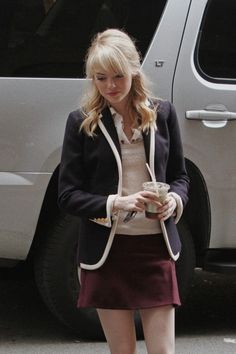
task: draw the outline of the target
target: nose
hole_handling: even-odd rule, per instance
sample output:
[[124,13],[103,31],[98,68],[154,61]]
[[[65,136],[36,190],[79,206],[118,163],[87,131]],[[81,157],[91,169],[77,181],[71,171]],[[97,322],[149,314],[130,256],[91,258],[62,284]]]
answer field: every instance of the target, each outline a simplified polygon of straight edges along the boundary
[[112,78],[111,77],[108,81],[108,87],[111,88],[117,87],[116,86],[116,84],[114,79]]

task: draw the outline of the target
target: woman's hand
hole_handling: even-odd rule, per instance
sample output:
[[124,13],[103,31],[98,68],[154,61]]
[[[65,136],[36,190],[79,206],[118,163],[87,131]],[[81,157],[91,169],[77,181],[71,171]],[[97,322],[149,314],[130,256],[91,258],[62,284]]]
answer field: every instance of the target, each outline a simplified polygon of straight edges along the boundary
[[147,203],[151,203],[155,205],[159,208],[163,206],[162,205],[158,200],[157,194],[152,192],[146,191],[142,191],[135,193],[128,196],[120,196],[116,197],[116,198],[113,205],[113,211],[121,210],[128,211],[132,211],[143,212],[145,209],[145,204]]
[[118,196],[115,200],[113,206],[113,211],[123,210],[126,211],[130,211],[143,212],[145,209],[145,203],[151,203],[156,205],[158,214],[157,219],[164,221],[174,214],[177,206],[176,200],[172,196],[168,194],[164,202],[159,203],[157,194],[149,191],[141,191],[134,194],[127,196]]
[[167,194],[167,196],[165,200],[161,206],[162,207],[158,208],[158,216],[159,220],[165,221],[166,220],[175,213],[175,210],[177,206],[176,200],[171,196]]

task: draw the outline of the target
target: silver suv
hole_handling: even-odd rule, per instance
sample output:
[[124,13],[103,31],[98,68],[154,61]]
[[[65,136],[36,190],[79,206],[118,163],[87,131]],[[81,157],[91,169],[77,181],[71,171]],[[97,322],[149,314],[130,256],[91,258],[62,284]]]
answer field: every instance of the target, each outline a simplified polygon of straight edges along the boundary
[[181,297],[185,296],[195,267],[221,272],[236,272],[236,239],[235,235],[236,181],[235,147],[236,143],[236,96],[236,28],[235,24],[236,0],[227,0],[222,7],[222,0],[155,0],[146,2],[138,0],[42,0],[26,1],[6,0],[1,2],[0,21],[0,236],[0,253],[1,265],[11,266],[30,257],[33,261],[36,281],[43,299],[57,318],[82,336],[99,337],[102,333],[94,310],[75,310],[79,287],[76,263],[79,218],[61,214],[57,205],[57,185],[61,148],[66,120],[69,112],[77,108],[85,87],[83,59],[91,37],[97,32],[109,27],[125,28],[137,41],[137,45],[143,57],[143,69],[152,80],[154,93],[173,102],[178,113],[188,172],[191,180],[190,199],[179,226],[183,247],[180,259],[177,263]]

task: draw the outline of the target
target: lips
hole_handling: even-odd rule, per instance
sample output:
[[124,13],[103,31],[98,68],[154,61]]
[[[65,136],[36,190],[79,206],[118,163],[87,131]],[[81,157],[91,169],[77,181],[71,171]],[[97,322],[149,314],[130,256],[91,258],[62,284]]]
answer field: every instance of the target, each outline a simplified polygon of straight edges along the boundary
[[115,96],[120,92],[116,91],[114,92],[110,92],[106,95],[111,96]]

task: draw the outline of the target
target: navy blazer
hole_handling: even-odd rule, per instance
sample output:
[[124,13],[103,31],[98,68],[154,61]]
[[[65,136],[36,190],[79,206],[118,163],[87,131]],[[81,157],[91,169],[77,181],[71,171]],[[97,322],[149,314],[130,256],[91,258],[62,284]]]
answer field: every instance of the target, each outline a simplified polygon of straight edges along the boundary
[[[114,237],[117,222],[110,220],[107,224],[107,199],[110,194],[121,194],[122,188],[122,158],[119,140],[110,110],[107,106],[102,113],[94,137],[90,137],[81,130],[80,126],[84,118],[80,109],[70,113],[67,121],[63,145],[59,177],[59,195],[58,199],[59,207],[67,213],[78,216],[80,220],[80,227],[78,261],[81,267],[87,269],[96,269],[104,263],[108,255]],[[158,181],[170,184],[170,191],[177,193],[181,198],[184,207],[187,202],[188,198],[189,179],[186,172],[179,127],[174,107],[170,102],[158,100],[157,119],[157,130],[151,128],[148,132],[143,134],[146,159]],[[173,259],[177,259],[181,248],[179,236],[173,217],[171,217],[161,225],[168,250]]]

